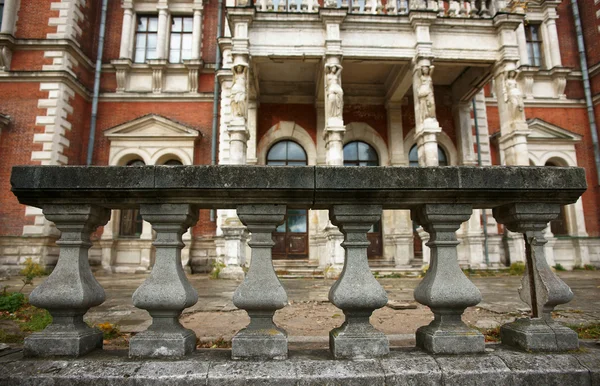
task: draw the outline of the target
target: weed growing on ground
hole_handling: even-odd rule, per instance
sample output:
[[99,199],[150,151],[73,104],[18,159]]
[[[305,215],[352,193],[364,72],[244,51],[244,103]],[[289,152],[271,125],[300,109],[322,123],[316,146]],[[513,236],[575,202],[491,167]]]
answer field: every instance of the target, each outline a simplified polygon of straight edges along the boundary
[[226,265],[222,262],[218,260],[214,260],[212,264],[212,268],[213,268],[210,274],[210,278],[213,279],[219,279],[219,275],[222,269],[226,267]]
[[521,276],[524,274],[525,270],[525,264],[522,262],[516,262],[511,264],[509,270],[509,274],[513,276]]
[[485,342],[498,342],[501,340],[500,335],[500,326],[498,326],[494,328],[488,328],[488,329],[476,327],[472,326],[481,332],[484,336],[485,338]]
[[555,270],[558,271],[566,271],[566,269],[559,263],[557,263],[554,267]]
[[103,332],[103,339],[105,340],[109,340],[114,339],[120,336],[121,334],[119,329],[118,326],[112,324],[108,322],[104,322],[106,323],[100,323],[95,326]]
[[6,287],[1,295],[0,293],[0,311],[4,311],[10,313],[14,313],[22,307],[26,302],[25,296],[21,292],[14,293],[6,292]]
[[37,308],[28,304],[27,306],[22,308],[17,314],[19,320],[18,322],[22,331],[27,332],[33,332],[40,331],[46,328],[52,321],[52,317],[47,310],[43,309]]
[[19,272],[23,276],[22,280],[24,284],[19,291],[20,293],[26,285],[33,285],[33,278],[39,277],[47,275],[47,273],[43,267],[39,264],[34,262],[31,258],[27,258],[25,262],[25,267]]
[[221,337],[217,339],[218,340],[207,342],[199,342],[198,340],[197,347],[198,348],[208,348],[212,349],[217,348],[232,348],[231,341],[226,341]]
[[584,264],[584,270],[591,271],[595,271],[596,269],[596,267],[595,266],[590,264],[586,264],[585,266]]
[[579,339],[589,339],[596,340],[600,339],[600,323],[590,323],[592,324],[569,325],[567,326],[575,331],[578,335]]

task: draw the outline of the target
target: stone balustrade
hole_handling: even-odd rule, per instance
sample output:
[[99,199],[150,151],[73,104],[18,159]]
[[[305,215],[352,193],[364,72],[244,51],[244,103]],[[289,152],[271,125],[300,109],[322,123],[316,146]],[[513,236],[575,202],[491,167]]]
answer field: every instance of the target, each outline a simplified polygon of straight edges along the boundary
[[83,314],[104,301],[104,291],[92,274],[87,260],[91,233],[106,222],[111,209],[139,208],[144,219],[151,223],[155,231],[156,262],[151,274],[132,296],[134,305],[149,312],[153,324],[130,341],[129,355],[136,358],[161,357],[176,358],[188,355],[195,349],[195,334],[181,326],[177,318],[184,309],[196,303],[198,294],[188,281],[181,266],[182,234],[196,222],[199,209],[236,209],[241,221],[251,233],[252,258],[247,276],[234,294],[234,305],[249,312],[251,323],[233,338],[231,355],[235,359],[284,359],[288,357],[287,333],[272,322],[275,311],[286,306],[287,296],[273,269],[271,258],[272,233],[284,219],[287,208],[328,209],[332,223],[339,227],[344,236],[345,262],[342,274],[330,290],[329,300],[346,315],[343,324],[330,332],[330,352],[335,359],[387,357],[389,350],[388,338],[368,322],[372,312],[386,304],[388,295],[371,274],[367,262],[367,233],[371,225],[379,220],[383,209],[409,209],[414,220],[430,234],[431,266],[415,292],[415,300],[431,308],[435,320],[416,331],[417,346],[432,354],[457,354],[484,352],[484,337],[462,321],[463,311],[481,301],[479,290],[463,273],[458,265],[456,229],[471,216],[473,208],[492,208],[496,220],[512,231],[522,233],[526,242],[527,268],[519,292],[521,299],[531,306],[532,316],[502,326],[501,333],[503,343],[528,351],[563,351],[577,349],[579,344],[576,334],[553,320],[551,314],[555,306],[568,302],[573,295],[568,286],[552,272],[545,260],[543,228],[559,214],[560,206],[575,202],[586,189],[585,171],[579,168],[531,167],[446,167],[416,168],[380,167],[361,168],[327,167],[201,166],[82,167],[24,166],[13,168],[11,179],[12,190],[21,203],[40,208],[61,232],[59,260],[52,274],[32,292],[30,300],[35,306],[48,309],[54,320],[44,331],[26,337],[24,355],[29,356],[80,356],[102,347],[102,334],[83,323]]
[[[350,14],[379,15],[406,15],[412,10],[436,12],[439,17],[485,18],[491,17],[497,12],[505,9],[505,2],[496,0],[381,0],[324,0],[320,2],[316,0],[255,0],[254,4],[258,12],[316,13],[321,8],[346,8]],[[248,6],[248,0],[238,1],[237,5],[243,7]]]

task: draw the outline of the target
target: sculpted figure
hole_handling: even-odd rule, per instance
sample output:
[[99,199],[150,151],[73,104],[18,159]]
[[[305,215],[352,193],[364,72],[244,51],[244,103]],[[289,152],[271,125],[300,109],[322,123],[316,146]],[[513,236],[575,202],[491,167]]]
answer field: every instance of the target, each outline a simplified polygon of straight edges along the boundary
[[504,84],[504,100],[508,105],[508,107],[512,120],[522,120],[523,118],[524,104],[523,100],[522,93],[518,85],[517,79],[517,73],[514,69],[508,72]]
[[435,102],[433,88],[433,84],[431,76],[434,68],[433,66],[422,66],[420,69],[420,84],[417,92],[419,103],[419,109],[422,123],[429,118],[435,119],[436,116],[435,111]]
[[246,77],[247,67],[246,65],[238,64],[233,67],[233,71],[234,75],[233,84],[231,90],[231,112],[233,117],[238,117],[245,118],[246,114],[247,95],[246,84]]
[[337,64],[328,64],[325,66],[326,74],[327,110],[327,114],[328,118],[342,118],[343,108],[343,90],[341,86],[341,73],[342,67]]

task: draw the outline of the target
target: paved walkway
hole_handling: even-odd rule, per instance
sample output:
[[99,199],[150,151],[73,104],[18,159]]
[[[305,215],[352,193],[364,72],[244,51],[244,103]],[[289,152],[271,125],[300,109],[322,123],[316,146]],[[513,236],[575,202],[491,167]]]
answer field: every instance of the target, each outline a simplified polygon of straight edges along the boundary
[[[276,314],[276,322],[288,330],[291,336],[318,337],[325,339],[329,330],[340,325],[343,320],[343,313],[327,301],[328,292],[334,281],[321,279],[281,279],[288,294],[290,305]],[[188,327],[194,329],[199,337],[207,339],[223,336],[226,340],[250,321],[245,312],[235,308],[232,303],[232,296],[239,282],[223,280],[212,280],[206,275],[188,275],[189,279],[200,295],[198,303],[185,311],[182,321]],[[92,323],[108,322],[118,325],[123,332],[137,332],[145,329],[150,324],[150,318],[146,311],[137,309],[132,305],[131,296],[147,275],[96,274],[100,284],[105,288],[107,299],[102,305],[89,311],[85,318]],[[486,329],[528,313],[528,306],[519,300],[517,290],[521,278],[512,276],[494,277],[472,277],[473,281],[481,291],[484,300],[476,307],[468,309],[464,319],[469,323]],[[386,307],[375,312],[371,321],[375,326],[388,334],[413,335],[415,330],[432,319],[432,315],[428,308],[414,303],[413,291],[421,279],[402,278],[398,279],[378,279],[388,293],[390,301],[408,303],[409,309],[396,310]],[[574,301],[558,307],[555,317],[570,324],[600,322],[600,271],[559,272],[560,277],[570,286],[575,294]],[[0,283],[15,291],[22,285],[17,277]],[[24,292],[28,293],[34,288],[28,285]],[[36,285],[43,279],[36,279]]]

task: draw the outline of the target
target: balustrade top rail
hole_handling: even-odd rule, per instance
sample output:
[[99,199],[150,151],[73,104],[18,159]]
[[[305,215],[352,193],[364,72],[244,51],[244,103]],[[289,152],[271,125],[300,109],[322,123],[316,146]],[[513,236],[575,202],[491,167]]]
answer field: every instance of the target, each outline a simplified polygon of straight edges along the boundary
[[586,189],[585,171],[581,168],[561,167],[374,167],[365,168],[312,166],[285,167],[220,165],[216,166],[145,166],[141,167],[27,166],[13,166],[11,180],[12,190],[22,204],[31,205],[88,203],[110,208],[124,208],[146,203],[185,203],[204,208],[233,208],[241,204],[285,204],[289,207],[327,208],[334,204],[371,204],[382,205],[384,209],[409,209],[421,204],[444,203],[468,203],[477,208],[492,208],[508,203],[524,202],[563,204],[574,203]]

